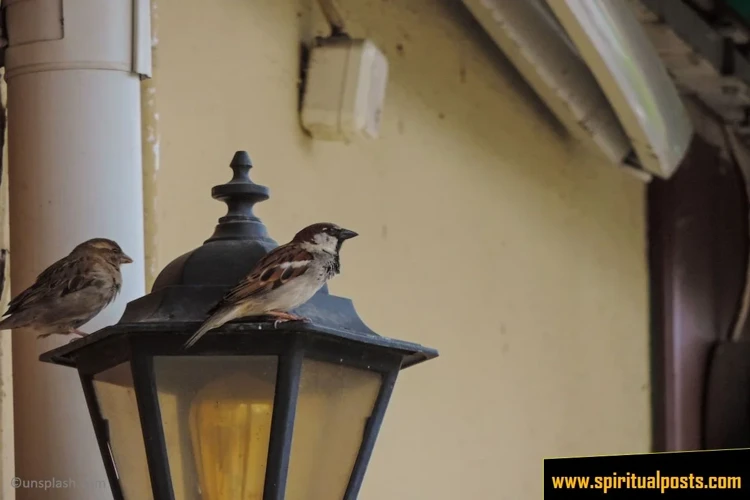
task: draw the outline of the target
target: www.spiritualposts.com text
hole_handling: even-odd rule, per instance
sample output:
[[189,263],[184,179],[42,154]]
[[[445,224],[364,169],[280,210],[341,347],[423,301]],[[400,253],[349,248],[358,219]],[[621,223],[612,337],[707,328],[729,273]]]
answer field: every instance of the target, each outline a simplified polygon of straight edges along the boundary
[[609,490],[622,489],[641,489],[658,490],[662,493],[672,490],[719,490],[742,489],[742,477],[716,476],[705,477],[692,474],[681,476],[662,476],[659,470],[654,475],[649,476],[633,474],[629,472],[622,475],[614,474],[610,476],[560,476],[551,478],[554,489],[591,489],[600,490],[606,494]]

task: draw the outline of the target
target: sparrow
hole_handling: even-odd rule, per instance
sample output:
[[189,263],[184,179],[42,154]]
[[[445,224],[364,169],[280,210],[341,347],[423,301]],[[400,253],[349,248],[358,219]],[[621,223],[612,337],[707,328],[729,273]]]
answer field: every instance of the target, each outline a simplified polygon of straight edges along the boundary
[[196,343],[205,333],[237,318],[265,316],[275,318],[274,325],[287,321],[310,321],[287,312],[305,303],[330,279],[340,272],[340,251],[344,241],[359,235],[355,232],[330,223],[315,223],[299,231],[290,242],[274,249],[263,257],[237,285],[228,291],[220,301],[208,311],[209,317],[184,345],[185,350]]
[[31,286],[12,299],[6,312],[2,316],[10,316],[0,321],[0,329],[31,328],[38,333],[37,338],[44,338],[54,334],[74,334],[82,337],[87,334],[77,329],[92,319],[115,299],[121,289],[122,279],[120,268],[122,264],[133,263],[132,259],[124,253],[116,242],[103,238],[94,238],[79,244],[65,257],[52,264],[40,274]]

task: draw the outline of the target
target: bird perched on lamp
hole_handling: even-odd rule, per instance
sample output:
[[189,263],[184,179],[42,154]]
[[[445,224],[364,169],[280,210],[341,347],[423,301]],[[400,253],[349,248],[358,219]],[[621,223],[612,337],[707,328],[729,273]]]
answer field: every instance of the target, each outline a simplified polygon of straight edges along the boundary
[[184,345],[185,350],[190,347],[209,331],[237,318],[266,316],[276,318],[276,323],[284,321],[308,321],[306,319],[287,312],[307,302],[327,281],[340,272],[340,251],[344,241],[356,237],[357,233],[331,223],[315,223],[299,231],[289,243],[276,248],[263,257],[246,276],[233,288],[208,312],[209,317]]
[[65,257],[54,263],[42,272],[31,286],[12,299],[7,310],[3,316],[10,316],[0,321],[0,329],[30,328],[38,332],[38,338],[44,338],[54,334],[86,336],[78,328],[92,319],[114,300],[121,289],[122,279],[120,268],[122,264],[133,263],[132,259],[124,253],[116,242],[105,238],[94,238],[79,244]]

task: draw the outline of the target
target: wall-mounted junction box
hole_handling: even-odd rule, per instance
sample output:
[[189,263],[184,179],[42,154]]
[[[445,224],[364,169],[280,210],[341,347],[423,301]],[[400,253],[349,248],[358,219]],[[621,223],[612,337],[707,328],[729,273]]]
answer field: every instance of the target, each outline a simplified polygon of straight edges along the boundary
[[378,138],[388,76],[388,62],[384,54],[368,39],[331,38],[323,40],[311,49],[307,72],[301,112],[302,126],[316,139],[334,141],[350,141],[360,137],[372,139]]

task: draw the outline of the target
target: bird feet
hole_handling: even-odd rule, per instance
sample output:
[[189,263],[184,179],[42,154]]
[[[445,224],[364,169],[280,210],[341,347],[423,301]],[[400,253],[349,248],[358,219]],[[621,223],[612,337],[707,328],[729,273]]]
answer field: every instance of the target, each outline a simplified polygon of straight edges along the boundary
[[272,318],[276,318],[273,324],[276,329],[279,323],[287,322],[292,321],[298,321],[307,323],[311,321],[307,318],[289,313],[278,311],[272,311],[266,314]]
[[77,329],[73,329],[68,333],[77,336],[73,338],[67,343],[71,343],[76,341],[87,336],[88,334]]

